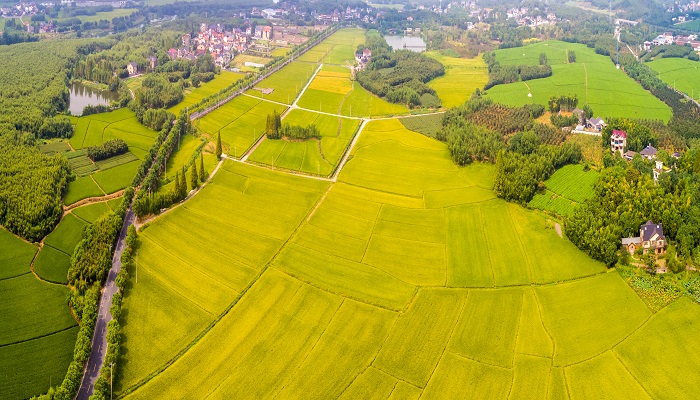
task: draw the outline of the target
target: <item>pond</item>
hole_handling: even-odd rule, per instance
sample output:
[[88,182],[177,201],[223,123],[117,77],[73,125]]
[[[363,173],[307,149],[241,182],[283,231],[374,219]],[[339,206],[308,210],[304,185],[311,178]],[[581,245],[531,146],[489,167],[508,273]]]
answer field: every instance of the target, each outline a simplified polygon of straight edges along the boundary
[[385,39],[390,46],[395,50],[406,49],[416,52],[422,52],[426,50],[426,43],[421,37],[417,36],[385,36]]
[[82,114],[84,107],[88,105],[109,105],[111,101],[118,100],[119,96],[118,93],[105,90],[98,90],[78,82],[74,82],[70,89],[70,96],[69,109],[72,115],[78,116]]

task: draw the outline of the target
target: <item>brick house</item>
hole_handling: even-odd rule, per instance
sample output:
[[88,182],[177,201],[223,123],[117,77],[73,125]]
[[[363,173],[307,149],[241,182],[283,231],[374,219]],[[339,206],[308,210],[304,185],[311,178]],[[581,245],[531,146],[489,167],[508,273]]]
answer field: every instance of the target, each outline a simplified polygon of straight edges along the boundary
[[645,254],[651,251],[657,255],[662,255],[666,252],[667,243],[663,231],[662,224],[657,224],[649,220],[648,222],[640,226],[640,236],[638,237],[623,238],[621,241],[622,244],[630,254],[634,254],[637,249],[642,248],[644,254]]

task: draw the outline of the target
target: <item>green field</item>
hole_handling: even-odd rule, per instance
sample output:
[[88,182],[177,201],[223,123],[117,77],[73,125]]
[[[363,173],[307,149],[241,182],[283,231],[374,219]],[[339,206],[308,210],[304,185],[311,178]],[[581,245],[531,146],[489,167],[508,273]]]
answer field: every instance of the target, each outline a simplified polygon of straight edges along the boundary
[[700,20],[693,20],[695,21],[690,21],[675,25],[679,28],[680,28],[693,31],[700,32]]
[[[545,53],[554,73],[551,77],[496,86],[488,90],[488,97],[507,105],[520,106],[529,103],[537,103],[545,106],[552,95],[577,95],[580,107],[587,103],[591,106],[595,115],[607,118],[614,117],[656,119],[668,121],[672,114],[670,108],[644,89],[621,70],[617,70],[609,58],[598,54],[584,45],[554,41],[545,41],[522,47],[496,51],[496,59],[502,65],[539,65],[539,54]],[[577,63],[567,64],[567,51],[575,51]],[[530,92],[533,97],[527,97]]]
[[76,322],[73,318],[66,304],[67,287],[40,281],[31,272],[30,266],[38,247],[26,243],[4,230],[0,228],[0,316],[0,395],[2,399],[28,398],[48,390],[51,381],[55,385],[61,381],[73,357],[73,348],[77,333]]
[[460,105],[467,101],[477,88],[483,88],[488,80],[488,73],[486,64],[481,56],[472,59],[456,58],[446,56],[436,51],[425,52],[425,55],[435,59],[444,65],[445,69],[445,75],[437,78],[429,82],[428,85],[435,90],[442,102],[443,106],[448,108]]
[[265,94],[257,90],[250,90],[246,92],[249,95],[287,104],[291,104],[312,76],[318,67],[317,65],[308,63],[294,61],[290,63],[271,76],[258,83],[256,87],[266,89],[273,89],[273,93]]
[[212,136],[220,133],[224,147],[224,151],[232,156],[239,157],[249,149],[264,133],[267,116],[276,111],[281,114],[287,107],[252,97],[244,96],[239,96],[195,122],[201,131]]
[[663,58],[646,63],[650,68],[659,73],[658,77],[671,87],[675,87],[676,89],[697,100],[700,98],[700,62],[686,59],[672,58]]
[[529,203],[529,207],[546,211],[565,216],[573,212],[575,206],[580,203],[593,196],[593,186],[599,175],[597,171],[591,170],[586,172],[582,164],[568,165],[556,171],[545,183],[546,189],[544,193],[537,193]]
[[201,84],[201,86],[193,89],[187,93],[182,101],[168,110],[177,116],[184,108],[189,107],[200,102],[204,98],[215,94],[229,86],[244,76],[244,75],[227,71],[222,71],[221,74],[215,76],[213,80],[209,82]]
[[[126,17],[132,14],[137,11],[136,9],[120,8],[116,8],[111,11],[102,12],[98,12],[94,15],[88,16],[84,15],[75,17],[82,22],[97,22],[101,20],[106,20],[111,22],[115,18]],[[64,21],[70,18],[65,16],[61,14],[57,21]]]
[[[97,197],[116,192],[130,185],[140,164],[140,160],[145,157],[157,136],[156,132],[142,125],[138,122],[134,113],[129,108],[124,108],[111,112],[91,115],[79,118],[76,125],[74,135],[69,141],[75,152],[62,153],[67,157],[78,178],[69,184],[67,193],[63,202],[68,205],[89,197]],[[86,147],[99,145],[105,141],[120,138],[126,142],[129,148],[128,153],[94,163],[82,153]]]
[[289,170],[324,176],[330,175],[338,164],[345,150],[359,126],[359,121],[347,118],[342,118],[295,109],[290,112],[282,121],[291,125],[305,126],[314,125],[319,129],[322,136],[321,140],[311,139],[304,141],[276,140],[265,139],[251,155],[249,159],[254,162]]
[[401,118],[400,121],[406,128],[412,131],[420,133],[429,137],[435,138],[438,133],[442,130],[442,122],[443,114],[429,114],[424,116],[419,116],[407,118]]

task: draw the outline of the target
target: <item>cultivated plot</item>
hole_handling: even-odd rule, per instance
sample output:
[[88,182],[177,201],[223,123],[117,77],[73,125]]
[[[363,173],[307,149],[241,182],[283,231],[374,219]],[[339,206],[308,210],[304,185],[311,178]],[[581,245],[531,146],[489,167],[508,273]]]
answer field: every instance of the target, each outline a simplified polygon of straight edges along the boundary
[[[609,58],[598,54],[584,45],[553,41],[546,41],[519,48],[498,50],[495,55],[501,65],[539,65],[539,54],[545,53],[554,73],[551,77],[496,86],[488,90],[488,97],[494,100],[510,106],[520,106],[530,103],[542,104],[546,107],[550,97],[562,95],[576,95],[580,105],[590,104],[596,116],[656,119],[667,121],[671,118],[671,109],[644,89],[622,71],[617,69]],[[568,50],[576,53],[576,63],[567,63]]]
[[313,138],[302,141],[283,139],[276,140],[264,139],[249,158],[250,161],[292,171],[298,171],[321,176],[328,176],[333,172],[358,129],[359,121],[354,119],[344,118],[294,109],[283,118],[283,123],[295,126],[316,126],[321,135],[320,139]]
[[472,59],[450,57],[442,54],[437,51],[431,51],[423,54],[440,62],[445,68],[445,75],[432,80],[427,85],[434,89],[442,102],[443,106],[448,108],[460,105],[467,101],[477,88],[482,89],[488,80],[488,73],[486,64],[482,57],[478,56]]
[[646,63],[650,68],[658,73],[659,78],[671,87],[675,88],[696,100],[700,99],[700,62],[686,59],[672,58],[663,58]]

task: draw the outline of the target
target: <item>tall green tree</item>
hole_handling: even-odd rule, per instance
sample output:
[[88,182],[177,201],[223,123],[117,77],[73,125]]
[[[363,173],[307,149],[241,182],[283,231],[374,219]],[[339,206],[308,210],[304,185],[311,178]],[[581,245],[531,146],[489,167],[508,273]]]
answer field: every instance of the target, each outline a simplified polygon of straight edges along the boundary
[[200,165],[199,170],[200,178],[200,182],[203,183],[206,181],[207,175],[204,169],[203,158],[203,154],[200,153]]
[[180,196],[183,200],[186,197],[187,193],[187,187],[185,171],[184,166],[182,168],[181,180],[180,189],[181,191]]
[[194,189],[199,186],[198,175],[197,170],[196,163],[193,163],[191,169],[191,185],[192,189]]
[[179,196],[181,192],[180,183],[179,172],[176,172],[176,174],[174,182],[175,182],[174,191],[176,197],[180,197]]
[[221,159],[222,151],[222,146],[220,132],[217,135],[216,150],[215,150],[217,158],[218,159],[220,160]]

